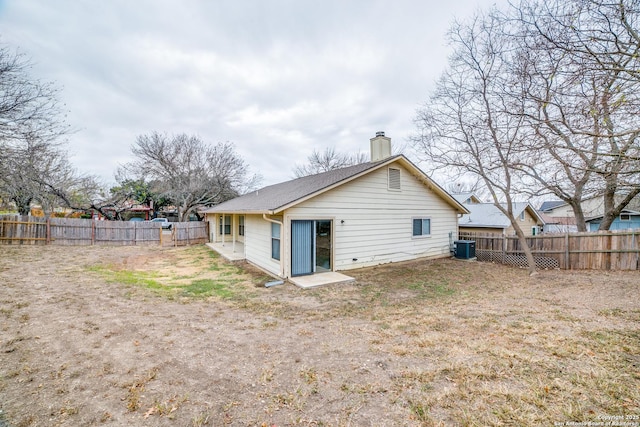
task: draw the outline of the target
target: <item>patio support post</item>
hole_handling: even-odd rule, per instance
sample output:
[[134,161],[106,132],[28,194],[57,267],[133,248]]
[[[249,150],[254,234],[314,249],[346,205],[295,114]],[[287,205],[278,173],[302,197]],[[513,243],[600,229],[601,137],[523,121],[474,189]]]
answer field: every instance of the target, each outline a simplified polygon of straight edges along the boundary
[[222,231],[221,236],[222,245],[224,248],[225,244],[225,214],[223,213],[222,212],[221,221],[222,226],[221,231]]
[[236,227],[235,222],[236,224],[236,215],[232,215],[231,218],[231,225],[232,245],[232,252],[235,253],[236,235],[235,229]]

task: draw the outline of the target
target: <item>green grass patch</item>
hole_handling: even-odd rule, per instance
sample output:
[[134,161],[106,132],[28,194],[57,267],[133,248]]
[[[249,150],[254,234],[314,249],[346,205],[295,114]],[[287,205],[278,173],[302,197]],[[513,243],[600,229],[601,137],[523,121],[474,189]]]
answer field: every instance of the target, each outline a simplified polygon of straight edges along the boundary
[[145,287],[146,288],[159,290],[164,288],[163,284],[158,281],[155,273],[126,270],[115,270],[111,268],[103,266],[93,266],[88,269],[103,276],[111,282],[115,282],[128,285]]
[[184,296],[206,297],[214,295],[221,298],[228,299],[233,298],[236,294],[228,285],[227,283],[217,281],[210,279],[193,280],[190,285],[181,288]]
[[232,287],[232,285],[239,282],[231,272],[218,280],[209,278],[191,280],[185,285],[185,276],[165,277],[160,278],[158,274],[154,272],[123,270],[114,270],[108,267],[94,266],[89,268],[89,270],[99,274],[112,283],[121,283],[126,285],[138,287],[146,289],[168,296],[178,296],[198,298],[203,298],[213,296],[225,299],[231,299],[239,295]]
[[442,278],[434,280],[423,280],[410,283],[406,285],[408,289],[416,291],[422,298],[436,298],[454,295],[455,291],[449,284],[449,280]]
[[242,282],[247,280],[246,274],[236,266],[224,263],[217,255],[208,250],[198,247],[190,247],[180,252],[178,258],[169,258],[165,266],[161,265],[154,270],[137,270],[123,269],[119,266],[113,265],[96,265],[88,267],[88,271],[98,274],[110,283],[119,283],[129,286],[145,289],[170,298],[176,297],[199,298],[215,297],[228,300],[241,297],[247,293],[246,286],[241,286]]

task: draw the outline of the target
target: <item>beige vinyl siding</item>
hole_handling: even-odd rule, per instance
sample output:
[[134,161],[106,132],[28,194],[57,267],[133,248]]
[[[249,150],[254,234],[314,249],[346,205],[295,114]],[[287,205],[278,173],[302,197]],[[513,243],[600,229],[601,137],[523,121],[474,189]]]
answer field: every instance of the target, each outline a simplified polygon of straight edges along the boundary
[[[600,215],[604,212],[604,201],[602,197],[594,197],[587,199],[583,200],[581,204],[584,216],[588,217]],[[552,217],[575,217],[574,212],[572,207],[568,205],[562,205],[553,209],[549,212],[546,213]]]
[[[382,168],[324,194],[309,200],[286,211],[285,218],[289,227],[291,219],[333,219],[334,235],[334,270],[344,270],[423,257],[438,257],[449,256],[449,233],[453,233],[454,240],[457,232],[457,215],[454,209],[398,163],[392,163],[391,167],[401,169],[401,190],[388,190],[388,168]],[[412,236],[412,218],[431,218],[431,236]]]
[[573,217],[574,215],[573,208],[567,205],[562,205],[560,206],[555,208],[549,212],[547,212],[547,215],[554,217]]
[[280,262],[271,258],[271,223],[263,219],[261,215],[245,215],[245,252],[247,261],[248,261],[262,268],[275,275],[280,275],[281,271]]
[[[525,209],[525,216],[524,220],[520,220],[519,215],[516,219],[525,236],[532,236],[532,228],[537,225],[538,225],[536,219],[531,215],[527,209]],[[506,230],[506,235],[515,235],[515,229],[510,225]]]

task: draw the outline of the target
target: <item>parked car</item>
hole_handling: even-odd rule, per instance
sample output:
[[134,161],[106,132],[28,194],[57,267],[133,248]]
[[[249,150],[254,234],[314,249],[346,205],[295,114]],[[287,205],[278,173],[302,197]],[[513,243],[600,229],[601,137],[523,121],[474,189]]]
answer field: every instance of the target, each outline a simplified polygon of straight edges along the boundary
[[139,217],[133,217],[129,219],[129,221],[134,222],[143,222],[144,220],[143,218]]
[[151,222],[158,223],[160,223],[162,228],[170,230],[172,226],[172,225],[168,220],[167,218],[155,218],[151,220]]

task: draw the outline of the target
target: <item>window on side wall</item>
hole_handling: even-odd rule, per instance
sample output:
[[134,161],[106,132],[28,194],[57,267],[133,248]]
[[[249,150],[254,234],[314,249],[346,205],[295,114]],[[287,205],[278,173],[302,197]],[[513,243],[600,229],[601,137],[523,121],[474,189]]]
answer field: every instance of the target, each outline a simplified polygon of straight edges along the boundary
[[[224,234],[226,235],[230,235],[231,233],[231,216],[225,214],[224,219]],[[222,235],[223,233],[223,216],[219,216],[219,234]]]
[[424,236],[431,236],[431,229],[430,218],[413,218],[413,231],[412,235],[415,237]]
[[240,236],[244,236],[245,234],[245,223],[244,225],[245,217],[243,216],[239,216],[238,221],[238,235]]
[[276,260],[280,260],[280,224],[275,223],[271,223],[271,257]]

